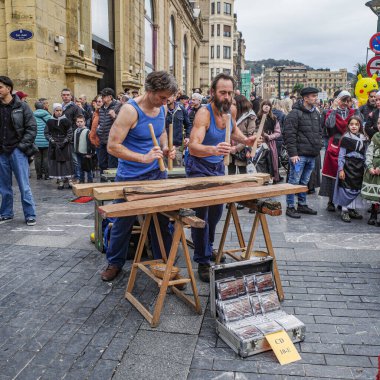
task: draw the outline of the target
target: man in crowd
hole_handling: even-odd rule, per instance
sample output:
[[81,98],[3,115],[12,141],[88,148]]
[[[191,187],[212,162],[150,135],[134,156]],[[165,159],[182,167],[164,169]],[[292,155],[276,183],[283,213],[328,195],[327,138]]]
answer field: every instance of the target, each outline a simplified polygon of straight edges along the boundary
[[251,92],[250,97],[250,101],[252,105],[252,108],[256,115],[257,115],[260,109],[260,103],[261,99],[257,96],[256,92]]
[[[165,106],[168,100],[177,90],[177,83],[173,76],[164,71],[157,71],[149,74],[145,80],[145,94],[132,100],[122,107],[110,131],[108,146],[109,153],[120,159],[115,181],[138,181],[166,179],[167,172],[160,172],[157,159],[166,156],[175,159],[175,149],[169,151],[166,131],[164,127],[165,123]],[[136,216],[118,218],[114,221],[111,233],[110,242],[106,254],[108,264],[101,274],[102,281],[112,281],[120,272],[126,260],[132,229]],[[162,236],[166,252],[170,251],[172,241],[168,219],[160,214],[159,221]],[[154,259],[162,258],[157,237],[152,223],[150,227],[150,237]],[[160,147],[154,147],[151,136],[147,127],[149,122],[153,125],[156,137],[160,144]]]
[[[76,130],[76,117],[83,114],[82,110],[75,104],[73,100],[73,96],[70,89],[64,88],[61,92],[62,104],[62,108],[63,114],[69,121],[71,125],[73,132]],[[80,171],[78,159],[77,155],[74,151],[73,146],[73,142],[71,142],[72,146],[72,158],[74,169],[74,181],[68,181],[71,187],[73,182],[77,183],[80,179]]]
[[109,88],[104,88],[101,92],[103,103],[102,107],[99,110],[99,123],[97,129],[97,134],[100,139],[99,154],[98,158],[101,171],[112,168],[117,168],[118,162],[117,158],[115,157],[107,151],[107,145],[109,137],[110,130],[116,118],[116,112],[118,108],[118,102],[114,98],[114,93],[113,89]]
[[[225,128],[231,128],[231,140],[247,145],[252,146],[256,138],[255,136],[246,138],[236,125],[236,107],[231,108],[235,82],[231,76],[221,73],[214,78],[211,87],[211,101],[206,107],[202,107],[196,114],[190,137],[189,148],[190,154],[186,162],[186,173],[188,177],[223,176],[225,172],[223,158],[231,153],[232,148],[230,143],[225,142]],[[213,250],[216,226],[222,216],[223,204],[213,206],[195,208],[197,216],[206,222],[205,228],[201,229],[192,228],[192,238],[194,245],[194,261],[198,263],[198,275],[202,281],[209,282],[210,259],[215,259],[216,254]],[[231,124],[228,123],[229,115],[231,115]]]
[[[295,104],[291,112],[287,115],[284,125],[284,137],[288,152],[290,163],[288,183],[295,185],[302,185],[307,186],[312,172],[315,166],[315,157],[317,157],[321,149],[321,141],[322,133],[320,112],[315,108],[318,100],[318,89],[311,87],[305,87],[300,93],[302,100]],[[287,196],[287,206],[286,215],[292,218],[300,218],[302,213],[316,216],[317,212],[308,207],[306,201],[306,193],[300,193],[298,196],[298,209],[295,208],[295,195],[291,194]]]
[[85,117],[86,123],[86,127],[89,128],[91,127],[92,113],[93,112],[91,106],[87,101],[87,98],[85,94],[83,94],[79,96],[78,100],[80,101],[82,110]]
[[139,96],[139,91],[135,89],[133,90],[132,91],[132,98],[135,98]]
[[368,100],[366,104],[362,105],[359,109],[360,113],[364,123],[368,122],[368,118],[371,113],[376,110],[376,94],[378,90],[373,90],[368,93]]
[[378,120],[380,117],[380,91],[378,91],[375,95],[375,109],[368,115],[364,129],[367,136],[371,139],[378,130],[377,125]]
[[173,124],[173,145],[179,148],[176,153],[176,160],[174,164],[176,166],[182,166],[182,162],[183,146],[187,146],[189,140],[191,125],[188,114],[185,108],[181,102],[175,102],[175,96],[171,96],[168,100],[167,105],[166,126],[168,131],[169,124]]
[[191,109],[189,113],[189,117],[191,125],[191,127],[192,127],[194,120],[196,114],[201,107],[202,99],[202,95],[199,93],[193,93],[192,96],[192,105]]
[[22,91],[17,91],[16,94],[22,102],[27,102],[27,99],[26,99],[28,96],[28,94]]
[[43,104],[43,109],[49,112],[49,100],[46,98],[40,98],[37,100]]
[[284,103],[285,113],[287,114],[291,111],[293,106],[293,102],[291,98],[290,100],[290,95],[289,91],[285,91],[284,94]]
[[37,124],[32,112],[27,103],[20,101],[17,95],[12,95],[13,87],[13,81],[8,77],[4,76],[0,76],[0,194],[2,198],[0,210],[0,223],[4,223],[13,219],[14,215],[13,206],[12,173],[15,176],[21,193],[21,199],[25,221],[28,226],[32,226],[36,224],[36,214],[35,205],[29,182],[29,167],[28,158],[35,154],[38,150],[34,143],[37,131]]

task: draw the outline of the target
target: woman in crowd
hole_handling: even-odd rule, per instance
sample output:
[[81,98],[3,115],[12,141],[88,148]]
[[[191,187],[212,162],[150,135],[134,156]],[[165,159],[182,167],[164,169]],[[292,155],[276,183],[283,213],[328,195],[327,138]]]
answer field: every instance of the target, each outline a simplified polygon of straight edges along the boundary
[[[252,105],[246,97],[242,95],[237,95],[234,100],[235,100],[237,111],[236,121],[237,119],[237,126],[243,133],[246,137],[250,137],[254,134],[256,126],[255,122],[256,116],[252,109]],[[230,163],[228,167],[228,174],[236,174],[237,168],[240,174],[246,173],[247,159],[247,150],[244,144],[235,144],[232,140],[233,148],[233,153],[235,153],[231,155]]]
[[263,137],[265,142],[269,147],[271,152],[272,158],[273,171],[274,175],[273,178],[273,182],[276,183],[280,181],[278,162],[278,153],[277,149],[276,142],[281,136],[281,131],[279,122],[272,112],[272,103],[266,100],[261,103],[259,112],[257,116],[256,125],[258,129],[262,118],[265,113],[267,115],[264,126],[263,133]]
[[44,177],[45,181],[49,179],[48,160],[48,149],[49,143],[45,137],[44,132],[46,126],[47,120],[51,119],[51,115],[48,111],[44,109],[44,104],[38,101],[34,104],[36,109],[33,113],[37,123],[37,133],[35,143],[38,148],[38,153],[35,154],[35,168],[38,181]]
[[49,120],[47,122],[45,129],[45,136],[49,143],[49,149],[48,153],[49,163],[49,173],[50,177],[58,179],[58,189],[62,190],[66,182],[69,188],[69,181],[73,173],[71,158],[71,144],[73,137],[72,127],[68,119],[63,115],[62,117],[62,107],[60,103],[53,103],[53,117]]
[[371,215],[368,221],[368,225],[376,225],[380,228],[380,221],[377,221],[380,199],[380,118],[377,122],[378,131],[373,135],[369,146],[366,153],[366,159],[365,163],[366,165],[361,192],[362,197],[372,203],[371,210]]
[[347,131],[343,136],[340,142],[340,146],[338,162],[338,173],[336,181],[333,200],[334,204],[342,207],[342,212],[341,217],[344,222],[351,222],[351,214],[357,214],[355,219],[362,219],[361,215],[357,213],[355,209],[359,206],[357,198],[360,194],[363,178],[365,161],[366,139],[363,133],[362,120],[357,116],[353,116],[348,121]]
[[[342,136],[347,131],[347,124],[349,119],[356,114],[359,115],[359,111],[348,107],[351,101],[351,94],[347,91],[341,91],[334,101],[331,109],[327,113],[325,123],[327,132],[329,137],[327,150],[326,150],[322,172],[322,180],[319,195],[322,196],[328,197],[328,201],[327,210],[331,212],[335,212],[335,206],[333,202],[333,198],[336,178],[337,177],[338,167],[339,143]],[[355,218],[355,215],[351,213],[351,218]]]

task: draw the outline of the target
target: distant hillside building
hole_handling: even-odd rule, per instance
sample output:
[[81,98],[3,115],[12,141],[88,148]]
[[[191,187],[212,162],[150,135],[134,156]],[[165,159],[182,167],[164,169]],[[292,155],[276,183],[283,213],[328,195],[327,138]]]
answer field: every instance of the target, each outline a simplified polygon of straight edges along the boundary
[[[331,98],[336,90],[341,89],[347,89],[348,84],[347,73],[347,69],[341,69],[338,71],[332,71],[328,69],[324,70],[309,70],[304,66],[287,66],[281,73],[281,90],[282,94],[286,91],[293,93],[294,86],[298,83],[303,85],[305,87],[310,86],[318,88],[322,92],[326,92],[328,97]],[[278,97],[278,73],[272,68],[265,68],[264,75],[264,98]]]

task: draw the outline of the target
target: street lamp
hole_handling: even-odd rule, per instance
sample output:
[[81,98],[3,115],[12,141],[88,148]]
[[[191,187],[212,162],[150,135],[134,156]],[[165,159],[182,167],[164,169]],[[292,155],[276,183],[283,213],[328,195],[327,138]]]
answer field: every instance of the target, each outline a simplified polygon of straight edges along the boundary
[[285,66],[275,66],[277,67],[273,67],[273,71],[274,69],[278,74],[278,97],[281,101],[281,73],[285,68]]
[[261,87],[262,91],[262,99],[264,99],[264,77],[265,67],[264,63],[261,67],[262,70],[261,75],[261,83],[262,89]]
[[369,7],[376,15],[378,18],[377,28],[377,32],[380,32],[380,0],[369,0],[365,5]]

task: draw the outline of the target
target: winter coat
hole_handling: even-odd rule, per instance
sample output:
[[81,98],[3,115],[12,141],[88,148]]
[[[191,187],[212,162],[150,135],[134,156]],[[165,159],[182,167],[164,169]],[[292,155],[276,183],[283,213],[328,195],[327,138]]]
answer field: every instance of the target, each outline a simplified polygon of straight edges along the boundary
[[91,125],[91,129],[89,135],[89,137],[91,144],[97,148],[99,148],[100,144],[100,139],[96,132],[97,128],[99,124],[99,111],[98,109],[94,111]]
[[378,109],[372,112],[372,113],[368,118],[364,128],[364,130],[367,136],[368,136],[371,140],[375,133],[376,133],[379,131],[377,127],[377,122],[379,118],[380,114],[380,110]]
[[38,109],[33,113],[37,123],[37,133],[36,137],[35,142],[38,148],[46,148],[50,145],[48,141],[45,137],[44,133],[47,121],[52,117],[50,113],[47,111],[43,109]]
[[66,106],[63,106],[63,115],[65,115],[66,119],[69,121],[73,131],[78,127],[76,127],[76,117],[80,115],[84,115],[84,114],[81,109],[75,103],[71,102]]
[[[184,137],[189,138],[191,126],[189,116],[186,110],[182,104],[177,103],[172,111],[168,110],[166,117],[166,127],[168,128],[169,124],[173,123],[173,142],[174,146],[182,146],[183,141]],[[185,136],[183,135],[185,130]]]
[[367,103],[360,107],[359,110],[361,114],[363,121],[366,123],[368,119],[370,113],[374,112],[377,108],[375,104],[375,106],[370,105],[368,101]]
[[45,136],[49,143],[49,148],[48,155],[49,159],[61,162],[67,161],[71,160],[71,143],[73,139],[73,133],[71,125],[68,119],[64,115],[58,119],[52,117],[47,123],[45,129]]
[[316,157],[320,152],[322,145],[321,136],[322,138],[321,118],[320,114],[316,108],[312,112],[304,107],[302,100],[294,105],[293,109],[286,117],[284,124],[284,138],[289,157],[300,156],[305,156]]
[[[34,143],[36,137],[37,131],[37,123],[32,111],[27,103],[21,101],[17,95],[13,95],[13,100],[9,106],[11,107],[10,115],[12,124],[16,134],[17,138],[17,145],[16,147],[28,157],[32,156],[38,152],[38,148]],[[1,142],[4,144],[6,142]]]
[[107,144],[108,142],[109,133],[114,121],[114,118],[109,115],[109,111],[114,110],[116,114],[117,112],[118,107],[118,102],[114,99],[106,109],[105,105],[103,105],[99,110],[99,121],[97,130],[97,134],[99,137],[101,145],[102,144]]

